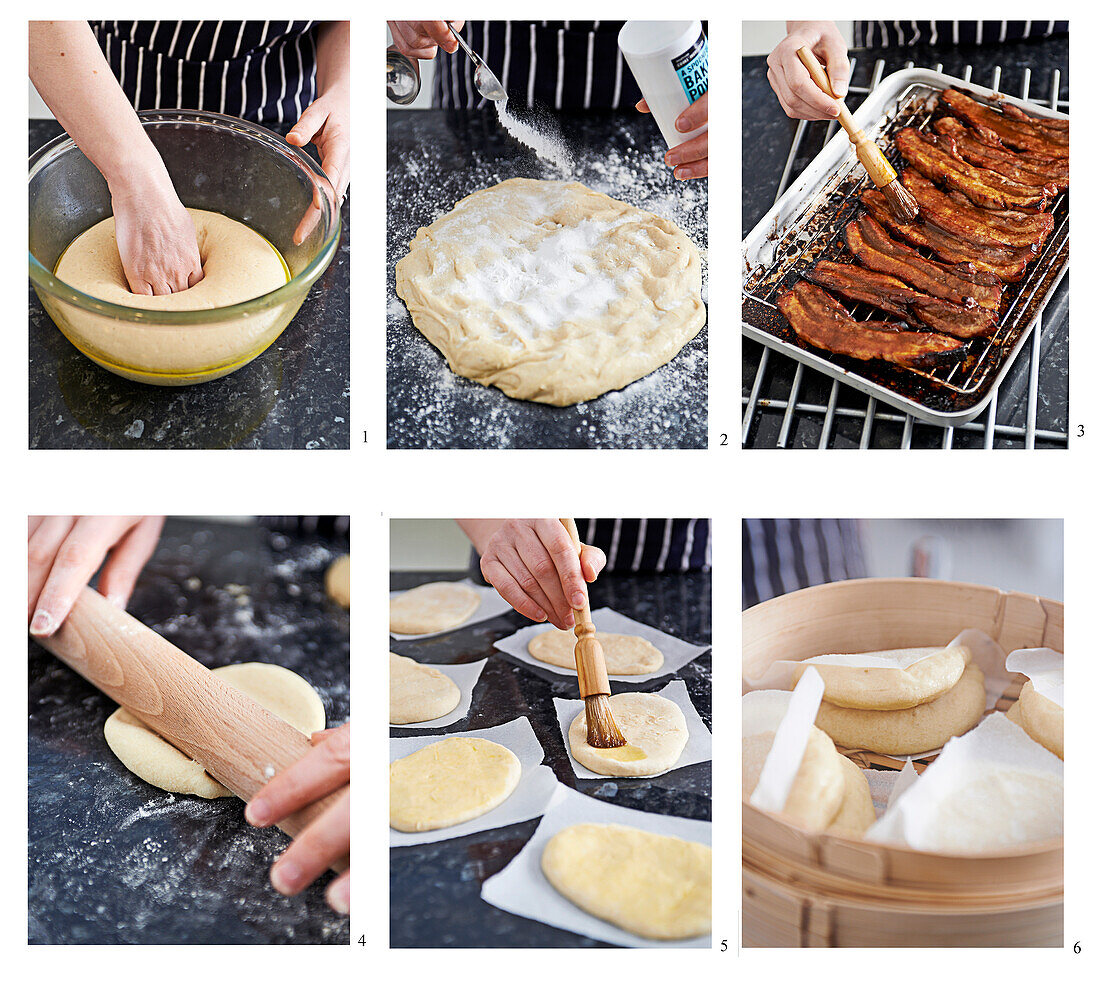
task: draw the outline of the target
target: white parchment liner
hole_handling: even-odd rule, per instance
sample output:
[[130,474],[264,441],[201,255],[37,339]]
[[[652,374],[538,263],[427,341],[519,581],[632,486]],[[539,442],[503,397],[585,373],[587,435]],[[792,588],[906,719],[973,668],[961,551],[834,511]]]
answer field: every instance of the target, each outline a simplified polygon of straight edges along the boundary
[[435,729],[453,724],[466,718],[471,708],[473,690],[488,659],[483,659],[476,662],[465,664],[435,664],[421,663],[446,675],[456,684],[460,692],[459,702],[455,709],[446,715],[423,722],[400,724],[390,724],[390,728],[399,729]]
[[1047,648],[1017,650],[1009,654],[1006,661],[1006,667],[1009,672],[1027,676],[1031,681],[1036,692],[1064,708],[1064,654]]
[[[711,734],[703,722],[691,701],[684,680],[674,680],[655,693],[677,704],[684,714],[688,733],[688,740],[678,761],[665,773],[693,764],[709,761],[711,757]],[[571,723],[584,709],[584,700],[570,700],[555,698],[554,703],[566,750],[569,750],[568,734]],[[609,776],[593,772],[576,761],[570,750],[570,765],[578,778],[593,779],[605,778]]]
[[[480,597],[480,604],[471,616],[460,624],[446,630],[421,634],[399,634],[390,630],[390,637],[400,640],[415,640],[431,638],[457,631],[479,622],[490,619],[513,609],[494,588],[474,584],[471,579],[463,579],[462,583],[474,589]],[[389,597],[392,599],[410,590],[390,591]]]
[[442,735],[390,738],[390,763],[425,747],[457,736],[488,739],[510,749],[520,760],[522,772],[518,786],[505,801],[488,813],[454,826],[418,833],[407,833],[390,829],[390,847],[396,847],[441,841],[520,822],[542,815],[558,783],[550,767],[541,765],[545,754],[527,718],[518,718],[505,724],[486,729]]
[[481,895],[486,902],[510,913],[577,934],[624,947],[657,948],[710,948],[711,936],[675,941],[656,941],[633,935],[580,909],[556,891],[541,871],[541,856],[549,839],[568,826],[581,823],[616,824],[704,844],[711,845],[711,826],[710,822],[644,812],[618,806],[586,796],[559,784],[553,800],[533,836],[506,868],[483,883]]

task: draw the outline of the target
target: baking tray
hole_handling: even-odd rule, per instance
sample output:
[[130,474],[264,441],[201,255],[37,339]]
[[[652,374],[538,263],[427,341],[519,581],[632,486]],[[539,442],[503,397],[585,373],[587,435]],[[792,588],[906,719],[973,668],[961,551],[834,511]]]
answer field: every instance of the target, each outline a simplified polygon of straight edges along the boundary
[[[959,426],[975,419],[986,407],[1027,340],[1035,320],[1057,288],[1068,267],[1068,191],[1057,197],[1050,208],[1056,225],[1042,251],[1019,282],[1006,283],[998,330],[983,347],[976,348],[965,361],[929,370],[878,361],[857,361],[800,345],[773,301],[780,290],[822,257],[851,259],[846,250],[837,255],[837,241],[846,223],[858,213],[858,192],[869,183],[846,134],[840,129],[748,235],[742,246],[743,276],[742,330],[746,336],[910,415],[941,426]],[[928,101],[950,86],[988,104],[1003,97],[1034,115],[1067,119],[1065,114],[930,69],[911,68],[886,76],[852,115],[857,125],[879,144],[896,168],[903,164],[891,136],[904,125],[924,126],[933,116]],[[886,319],[885,315],[864,306],[852,312],[859,319]]]

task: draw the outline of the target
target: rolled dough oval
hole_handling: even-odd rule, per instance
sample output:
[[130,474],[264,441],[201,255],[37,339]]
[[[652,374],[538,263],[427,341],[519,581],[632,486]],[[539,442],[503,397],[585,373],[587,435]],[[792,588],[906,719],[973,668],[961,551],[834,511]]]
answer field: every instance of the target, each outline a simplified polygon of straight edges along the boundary
[[425,722],[442,717],[452,711],[459,703],[461,692],[451,678],[431,667],[420,664],[409,658],[390,653],[389,658],[390,680],[390,723],[397,725]]
[[470,194],[430,226],[420,228],[396,269],[396,291],[408,307],[415,326],[442,352],[454,373],[500,389],[509,396],[563,406],[591,399],[635,381],[670,361],[705,325],[699,250],[678,226],[660,217],[574,183],[516,178]]
[[[783,811],[796,822],[808,829],[816,831],[825,829],[837,815],[844,799],[846,783],[840,755],[829,737],[817,727],[811,727],[802,761],[793,782]],[[775,738],[775,732],[769,731],[743,737],[742,771],[743,797],[749,798],[757,786],[763,767]]]
[[[647,640],[638,636],[597,631],[596,636],[603,650],[608,674],[615,676],[643,675],[659,670],[664,662],[664,654]],[[575,669],[574,651],[577,639],[573,632],[553,629],[535,635],[528,644],[528,653],[537,660],[568,669]]]
[[825,685],[824,700],[838,707],[881,710],[898,710],[926,703],[947,692],[958,682],[967,664],[970,653],[964,646],[940,649],[912,649],[859,653],[860,658],[883,656],[906,663],[904,669],[885,666],[850,666],[817,662],[810,659],[795,671],[792,690],[808,666],[813,666],[822,677]]
[[621,825],[579,824],[563,829],[548,840],[541,857],[542,872],[560,894],[586,912],[638,936],[658,940],[679,940],[703,936],[711,931],[712,849],[705,845]]
[[1064,709],[1054,701],[1035,691],[1033,683],[1029,679],[1022,688],[1018,702],[1014,707],[1019,707],[1020,718],[1018,722],[1033,739],[1059,758],[1064,760]]
[[641,693],[611,695],[608,700],[613,717],[629,746],[637,748],[645,754],[644,758],[635,760],[615,759],[615,750],[606,750],[590,746],[587,741],[587,723],[585,711],[581,711],[570,725],[568,736],[571,754],[579,763],[596,773],[611,776],[651,776],[663,773],[673,768],[681,756],[689,736],[686,720],[678,705],[660,695]]
[[842,836],[853,837],[860,837],[876,820],[873,802],[867,777],[857,764],[838,753],[845,782],[843,799],[837,814],[827,828],[827,832]]
[[955,687],[937,699],[912,708],[890,711],[863,710],[837,707],[822,701],[815,723],[843,748],[867,750],[889,755],[908,755],[926,752],[940,747],[950,738],[964,734],[979,722],[984,712],[986,699],[983,674],[974,664],[967,667]]
[[[105,722],[104,735],[108,745],[125,767],[148,783],[167,791],[209,798],[227,797],[233,794],[207,773],[201,765],[173,746],[120,706]],[[246,694],[262,706],[307,736],[326,727],[324,707],[318,694],[302,677],[280,666],[258,663],[228,665],[212,670],[227,683]]]
[[332,600],[345,609],[350,609],[350,555],[345,554],[340,556],[331,563],[326,571],[325,578],[326,593]]
[[398,634],[429,634],[458,626],[470,618],[480,605],[480,597],[476,590],[463,582],[436,582],[423,584],[390,599],[390,630]]
[[506,800],[516,788],[521,776],[521,765],[515,754],[502,745],[478,737],[452,737],[432,744],[390,764],[390,826],[402,832],[421,832],[449,827],[485,814]]

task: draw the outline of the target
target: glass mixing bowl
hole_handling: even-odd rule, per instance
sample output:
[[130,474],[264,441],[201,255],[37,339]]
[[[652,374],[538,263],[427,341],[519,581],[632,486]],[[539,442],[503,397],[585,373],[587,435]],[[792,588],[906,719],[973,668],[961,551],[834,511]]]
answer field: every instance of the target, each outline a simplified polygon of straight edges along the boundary
[[[178,110],[139,113],[143,126],[164,161],[182,203],[187,207],[218,212],[244,223],[265,237],[281,253],[292,277],[283,287],[255,299],[222,308],[187,311],[146,310],[119,305],[87,295],[57,279],[53,272],[62,253],[77,236],[112,213],[108,187],[102,176],[66,134],[40,148],[29,160],[29,277],[42,305],[69,341],[95,363],[123,377],[150,384],[181,385],[210,381],[238,369],[268,348],[291,321],[314,283],[329,266],[338,245],[341,223],[331,186],[314,160],[264,127],[216,113]],[[300,245],[294,245],[293,234],[312,204],[315,192],[320,192],[319,219]],[[142,343],[158,346],[155,352],[143,353]]]

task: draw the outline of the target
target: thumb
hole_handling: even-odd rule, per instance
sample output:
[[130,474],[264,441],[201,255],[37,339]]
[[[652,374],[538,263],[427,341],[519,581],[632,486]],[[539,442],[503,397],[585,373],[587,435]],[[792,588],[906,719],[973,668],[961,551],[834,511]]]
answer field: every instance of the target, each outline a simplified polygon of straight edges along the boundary
[[822,40],[822,46],[829,82],[836,96],[843,99],[847,95],[850,73],[850,66],[846,50],[842,43],[830,38]]

